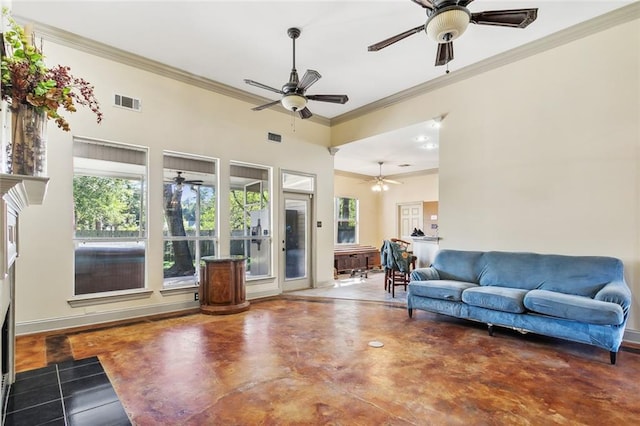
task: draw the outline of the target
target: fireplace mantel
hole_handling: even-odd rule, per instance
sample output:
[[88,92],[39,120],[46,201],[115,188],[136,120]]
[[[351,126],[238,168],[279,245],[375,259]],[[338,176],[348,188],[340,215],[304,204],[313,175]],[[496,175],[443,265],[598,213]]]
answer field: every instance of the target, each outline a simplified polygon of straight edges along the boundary
[[[0,174],[0,196],[13,203],[17,209],[21,210],[29,205],[39,205],[43,203],[49,179],[48,177],[39,177],[19,175],[5,174]],[[11,199],[9,200],[4,196],[7,196]]]

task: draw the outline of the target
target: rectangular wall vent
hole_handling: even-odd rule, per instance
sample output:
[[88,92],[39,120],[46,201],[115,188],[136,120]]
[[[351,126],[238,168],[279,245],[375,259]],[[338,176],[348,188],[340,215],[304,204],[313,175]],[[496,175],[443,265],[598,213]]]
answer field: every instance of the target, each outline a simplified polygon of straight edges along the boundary
[[135,111],[141,111],[141,103],[140,99],[133,98],[125,95],[115,94],[114,101],[114,105],[122,108],[129,109]]
[[268,140],[272,142],[280,143],[282,141],[282,137],[281,135],[269,132],[268,135]]

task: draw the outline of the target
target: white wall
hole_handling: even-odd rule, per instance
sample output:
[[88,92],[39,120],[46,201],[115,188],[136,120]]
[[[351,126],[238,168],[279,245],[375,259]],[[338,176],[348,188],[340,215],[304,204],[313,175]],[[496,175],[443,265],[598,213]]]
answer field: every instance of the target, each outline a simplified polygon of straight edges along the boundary
[[[105,116],[102,125],[96,125],[94,116],[85,108],[67,116],[72,128],[70,134],[59,130],[53,122],[49,123],[48,154],[48,174],[51,178],[44,204],[26,209],[20,220],[20,256],[17,269],[17,324],[22,333],[66,325],[73,325],[105,319],[107,312],[114,319],[162,310],[193,306],[193,293],[168,295],[161,295],[162,281],[162,150],[172,150],[220,158],[220,193],[225,196],[228,183],[229,161],[236,160],[274,167],[273,209],[273,235],[280,235],[278,215],[281,208],[279,176],[280,168],[317,174],[316,220],[330,225],[333,221],[333,160],[327,149],[330,131],[328,127],[296,118],[294,133],[290,115],[268,110],[258,112],[250,111],[252,105],[150,73],[45,41],[44,51],[48,65],[62,64],[70,66],[73,74],[93,83]],[[71,308],[67,301],[73,294],[73,260],[72,139],[74,135],[140,145],[149,147],[149,200],[147,286],[154,292],[149,298],[77,308]],[[327,282],[333,278],[333,231],[331,225],[313,230],[316,250],[313,280],[316,284]],[[228,201],[223,195],[220,205],[220,252],[227,255],[229,250]],[[138,113],[112,107],[111,100],[115,92],[142,99],[142,112]],[[280,293],[279,276],[274,280],[268,280],[255,287],[247,286],[248,299],[259,293]],[[277,145],[266,141],[268,131],[283,135],[283,142]],[[273,269],[277,275],[281,250],[276,237],[273,252],[277,259]]]
[[582,255],[604,255],[618,257],[624,261],[626,279],[633,293],[633,303],[627,329],[637,334],[640,328],[640,21],[636,19],[601,32],[369,114],[332,127],[332,142],[334,146],[422,121],[443,113],[447,114],[440,132],[439,225],[442,246],[447,248],[509,250]]

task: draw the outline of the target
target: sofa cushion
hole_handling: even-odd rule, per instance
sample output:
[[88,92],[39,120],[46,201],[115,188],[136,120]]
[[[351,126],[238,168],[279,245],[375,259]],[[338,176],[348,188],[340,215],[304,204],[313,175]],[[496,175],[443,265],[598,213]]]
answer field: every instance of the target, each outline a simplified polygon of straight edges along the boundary
[[479,274],[482,270],[481,260],[484,252],[470,251],[464,251],[444,249],[438,252],[431,266],[436,269],[439,275],[440,279],[459,281],[474,283],[478,283]]
[[468,288],[462,294],[462,301],[470,305],[495,310],[514,313],[522,313],[526,311],[523,301],[528,290],[503,287],[485,286],[480,286],[473,288]]
[[571,256],[547,255],[542,262],[542,267],[549,275],[537,289],[553,291],[593,298],[607,283],[623,278],[623,264],[619,259],[597,256]]
[[621,306],[615,303],[595,300],[588,297],[566,294],[544,290],[533,290],[528,292],[524,298],[524,305],[529,311],[551,316],[593,324],[606,325],[619,325],[623,323],[624,319],[623,310]]
[[486,252],[483,257],[484,267],[480,275],[479,283],[483,286],[493,286],[517,288],[530,290],[538,287],[541,283],[541,276],[543,272],[540,265],[543,256],[534,253],[498,252]]
[[609,282],[621,278],[623,267],[621,261],[614,258],[595,256],[571,256],[529,253],[505,252],[486,252],[483,257],[484,268],[480,274],[479,283],[484,286],[491,286],[512,287],[524,289],[539,289],[583,296],[592,297]]
[[408,291],[411,295],[451,301],[461,301],[462,292],[467,289],[473,287],[478,287],[478,285],[474,283],[448,280],[430,280],[426,281],[418,281],[410,282]]

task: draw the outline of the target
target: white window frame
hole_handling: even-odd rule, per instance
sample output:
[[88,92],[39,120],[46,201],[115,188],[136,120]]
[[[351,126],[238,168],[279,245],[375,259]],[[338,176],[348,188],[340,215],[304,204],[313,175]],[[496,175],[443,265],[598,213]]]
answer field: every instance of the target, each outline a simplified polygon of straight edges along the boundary
[[[213,187],[214,191],[214,209],[216,213],[214,231],[214,235],[200,235],[200,217],[199,200],[197,201],[195,235],[175,236],[163,235],[163,248],[166,241],[193,241],[195,250],[193,254],[195,271],[193,276],[176,277],[163,279],[163,289],[173,289],[198,286],[201,279],[200,274],[201,253],[200,242],[205,241],[213,241],[214,253],[219,253],[219,240],[218,236],[219,222],[219,212],[218,207],[219,203],[218,178],[218,160],[214,158],[198,156],[190,154],[171,151],[164,151],[163,156],[163,166],[164,180],[163,186],[167,183],[167,179],[171,179],[175,176],[177,171],[184,173],[198,173],[193,177],[202,178],[205,186]],[[199,168],[189,166],[195,160],[196,163],[211,163],[211,173],[207,174],[204,169],[198,170],[189,170],[192,168]],[[172,157],[168,161],[167,157]],[[183,160],[181,165],[179,160]],[[200,196],[198,188],[198,197]]]
[[[359,199],[354,197],[342,196],[336,196],[334,202],[334,227],[335,231],[334,236],[334,245],[352,245],[359,244]],[[342,199],[355,200],[355,242],[339,242],[339,227],[340,223],[344,222],[348,222],[350,220],[339,219],[339,201]]]
[[[111,302],[115,300],[130,300],[149,296],[152,292],[147,289],[148,243],[147,233],[148,213],[147,203],[148,195],[148,149],[145,147],[128,144],[81,138],[74,138],[74,161],[73,176],[88,176],[122,178],[140,181],[141,190],[140,197],[140,224],[137,237],[78,237],[73,233],[74,249],[80,245],[94,243],[120,243],[135,242],[142,245],[144,249],[144,267],[142,287],[123,290],[109,290],[102,292],[75,294],[76,288],[75,279],[73,285],[72,297],[67,301],[71,306],[78,307]],[[120,150],[131,150],[130,162],[116,159],[117,155],[109,152],[113,148]],[[144,161],[141,160],[140,156],[144,156]],[[76,266],[74,262],[74,271],[76,271]]]

